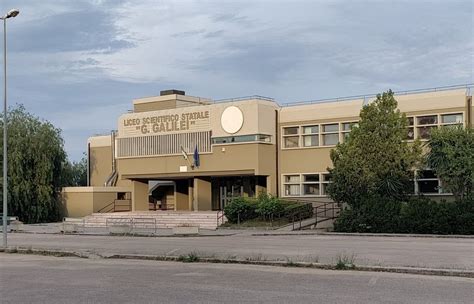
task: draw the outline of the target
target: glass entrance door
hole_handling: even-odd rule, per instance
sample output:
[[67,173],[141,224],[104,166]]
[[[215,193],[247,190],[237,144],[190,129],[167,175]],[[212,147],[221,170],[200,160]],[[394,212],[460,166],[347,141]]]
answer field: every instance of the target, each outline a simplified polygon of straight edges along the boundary
[[220,208],[221,210],[234,198],[243,196],[243,186],[241,182],[240,181],[240,184],[238,179],[233,178],[226,181],[220,187]]
[[212,206],[213,210],[221,210],[236,197],[256,197],[256,185],[258,178],[257,176],[227,176],[225,177],[211,177],[212,191]]

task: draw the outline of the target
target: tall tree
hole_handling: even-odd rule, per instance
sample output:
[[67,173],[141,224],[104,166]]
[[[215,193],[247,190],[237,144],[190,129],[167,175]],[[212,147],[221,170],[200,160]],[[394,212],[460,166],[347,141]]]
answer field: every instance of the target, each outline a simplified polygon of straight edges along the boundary
[[76,162],[77,161],[69,162],[71,161],[66,162],[64,166],[63,165],[61,186],[67,187],[76,186],[87,186],[87,157],[84,152],[84,154],[80,161]]
[[397,108],[397,103],[391,90],[378,95],[374,101],[363,107],[360,113],[360,120],[343,143],[338,144],[336,148],[331,151],[331,157],[334,167],[328,169],[332,177],[332,182],[328,188],[329,195],[337,202],[349,204],[353,208],[359,207],[366,199],[377,196],[390,200],[398,200],[404,197],[410,184],[410,179],[414,176],[410,172],[418,166],[422,158],[421,146],[419,142],[410,143],[406,142],[408,120]]
[[429,145],[430,151],[428,155],[428,166],[433,169],[442,182],[443,190],[453,193],[458,199],[474,198],[474,130],[471,128],[464,128],[460,126],[458,127],[444,127],[433,131]]
[[[66,155],[60,129],[56,128],[49,122],[40,119],[27,112],[21,105],[11,109],[8,114],[8,209],[9,214],[18,216],[24,222],[31,223],[57,220],[61,215],[61,209],[58,197],[61,184],[62,169],[66,161]],[[3,156],[3,140],[0,144],[0,160]],[[3,137],[4,121],[0,120],[1,128],[0,133]]]

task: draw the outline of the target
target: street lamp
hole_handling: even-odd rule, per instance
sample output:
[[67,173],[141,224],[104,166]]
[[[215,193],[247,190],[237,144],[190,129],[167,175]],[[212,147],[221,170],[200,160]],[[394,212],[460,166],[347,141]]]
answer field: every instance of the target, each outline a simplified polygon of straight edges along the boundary
[[3,144],[3,219],[3,247],[7,249],[7,215],[8,217],[7,208],[7,198],[8,190],[7,185],[8,181],[7,172],[7,61],[6,54],[7,50],[6,29],[6,19],[16,17],[19,13],[19,9],[11,9],[7,14],[0,18],[0,20],[3,20],[4,26],[4,121]]

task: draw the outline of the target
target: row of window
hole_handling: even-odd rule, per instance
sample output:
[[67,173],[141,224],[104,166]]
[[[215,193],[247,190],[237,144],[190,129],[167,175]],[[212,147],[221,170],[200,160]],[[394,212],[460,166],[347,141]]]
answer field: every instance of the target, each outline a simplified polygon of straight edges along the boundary
[[[331,180],[330,174],[326,172],[324,173],[308,173],[283,175],[283,196],[291,197],[292,196],[327,196],[327,187]],[[413,194],[440,194],[445,193],[441,186],[441,182],[436,176],[434,172],[430,170],[423,170],[416,173],[414,171],[413,185],[408,191]]]
[[431,136],[431,132],[433,128],[444,127],[449,127],[463,125],[463,113],[453,113],[451,114],[439,114],[419,116],[408,117],[409,127],[408,125],[407,136],[407,140],[414,140],[415,138],[424,139],[429,139]]
[[283,127],[283,144],[284,148],[310,147],[327,146],[333,146],[342,141],[348,135],[352,128],[358,122],[345,122],[341,123],[321,124],[299,126]]
[[212,140],[212,144],[221,144],[232,143],[253,142],[259,142],[270,143],[271,141],[271,137],[270,135],[260,134],[253,134],[251,135],[230,136],[224,137],[213,137]]
[[[336,146],[339,142],[343,142],[357,122],[348,122],[324,124],[318,124],[283,127],[282,140],[284,148],[315,147],[324,146]],[[457,126],[463,124],[463,113],[451,113],[449,114],[439,114],[419,116],[412,116],[408,117],[409,124],[407,132],[407,140],[413,140],[416,138],[425,139],[430,139],[431,129],[443,126]]]
[[283,180],[283,184],[284,196],[326,196],[327,194],[326,190],[327,186],[330,182],[330,175],[327,173],[312,173],[310,174],[300,174],[284,175]]

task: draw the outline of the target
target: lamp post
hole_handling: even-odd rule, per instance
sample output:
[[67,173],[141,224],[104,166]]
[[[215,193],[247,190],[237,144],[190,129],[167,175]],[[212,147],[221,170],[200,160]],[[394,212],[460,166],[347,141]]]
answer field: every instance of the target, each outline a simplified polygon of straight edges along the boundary
[[6,24],[7,19],[15,17],[19,14],[19,9],[11,9],[7,14],[0,18],[0,20],[3,20],[4,30],[4,94],[4,120],[3,143],[3,228],[3,247],[6,248],[7,246],[7,215],[8,217],[7,208],[8,189],[7,187],[8,183],[7,158],[7,62],[6,51],[7,53]]

